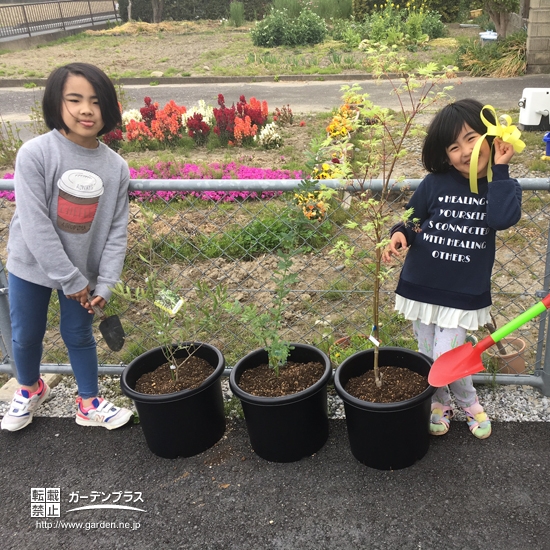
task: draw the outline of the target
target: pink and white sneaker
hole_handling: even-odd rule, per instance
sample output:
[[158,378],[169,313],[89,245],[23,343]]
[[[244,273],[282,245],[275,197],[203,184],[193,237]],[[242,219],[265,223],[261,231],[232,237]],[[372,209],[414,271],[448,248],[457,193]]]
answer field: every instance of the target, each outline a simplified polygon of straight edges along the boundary
[[76,401],[77,405],[76,423],[82,426],[97,426],[104,427],[110,430],[118,428],[126,424],[133,415],[132,411],[124,408],[116,407],[113,403],[109,402],[103,398],[97,397],[93,400],[91,406],[87,408],[83,408],[82,402],[82,398],[78,397]]
[[32,422],[34,411],[44,402],[52,398],[50,396],[51,391],[48,385],[40,378],[38,388],[35,392],[31,393],[27,390],[20,388],[16,391],[12,399],[9,411],[4,416],[1,423],[1,429],[11,431],[17,431],[22,429]]

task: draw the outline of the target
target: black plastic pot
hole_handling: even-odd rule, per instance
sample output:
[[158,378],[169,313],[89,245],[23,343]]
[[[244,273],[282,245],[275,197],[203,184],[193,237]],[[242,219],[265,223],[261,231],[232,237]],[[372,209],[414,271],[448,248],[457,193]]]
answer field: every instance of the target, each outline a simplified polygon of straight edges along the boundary
[[315,347],[305,344],[291,344],[294,348],[290,353],[289,360],[297,363],[313,361],[324,365],[325,369],[322,378],[308,389],[288,396],[271,398],[254,396],[242,390],[239,386],[240,377],[247,370],[268,362],[267,352],[262,348],[250,353],[240,360],[231,371],[229,381],[232,392],[241,400],[251,445],[258,456],[272,462],[292,462],[313,454],[323,447],[329,436],[327,396],[327,386],[332,374],[332,368],[328,356]]
[[138,412],[142,429],[149,449],[155,454],[164,458],[189,457],[200,453],[213,446],[224,434],[226,425],[221,384],[221,379],[225,366],[225,360],[221,352],[213,346],[205,343],[184,343],[188,348],[177,352],[175,357],[185,357],[192,354],[205,360],[215,368],[213,372],[198,388],[160,395],[152,395],[135,392],[136,381],[144,374],[152,371],[166,362],[162,347],[157,347],[137,357],[124,370],[121,377],[121,388],[123,393],[134,401]]
[[[348,358],[337,368],[334,379],[335,389],[344,402],[348,435],[352,453],[357,460],[370,467],[383,470],[394,470],[410,466],[423,457],[428,451],[430,442],[429,425],[431,410],[431,397],[437,388],[430,386],[419,395],[406,401],[391,403],[373,403],[360,400],[347,393],[344,388],[349,380],[373,369],[374,349],[357,352]],[[379,359],[380,366],[392,366],[406,368],[427,377],[432,363],[432,359],[418,352],[402,348],[380,348]]]

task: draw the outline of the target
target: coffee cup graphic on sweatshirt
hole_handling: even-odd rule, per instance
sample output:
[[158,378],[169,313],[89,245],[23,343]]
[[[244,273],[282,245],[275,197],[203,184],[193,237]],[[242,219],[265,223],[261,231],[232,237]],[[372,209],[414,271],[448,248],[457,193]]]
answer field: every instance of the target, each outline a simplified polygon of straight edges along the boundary
[[88,171],[78,169],[66,171],[57,182],[59,190],[57,220],[57,224],[60,229],[70,233],[85,233],[89,231],[97,210],[99,199],[104,191],[104,186],[100,177]]

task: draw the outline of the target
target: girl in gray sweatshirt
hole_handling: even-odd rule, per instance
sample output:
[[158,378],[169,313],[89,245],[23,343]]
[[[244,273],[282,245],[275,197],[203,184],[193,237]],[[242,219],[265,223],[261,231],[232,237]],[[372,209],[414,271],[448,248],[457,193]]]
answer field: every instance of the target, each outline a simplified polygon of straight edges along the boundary
[[118,407],[98,396],[98,363],[96,345],[92,329],[93,305],[103,308],[121,274],[127,245],[129,171],[126,162],[97,138],[122,123],[115,87],[98,67],[82,63],[73,63],[54,70],[48,78],[43,99],[44,120],[51,131],[29,141],[22,146],[17,156],[14,177],[16,210],[10,225],[7,262],[12,330],[13,357],[20,387],[14,395],[9,412],[2,419],[1,428],[11,431],[20,430],[29,424],[37,407],[50,397],[50,389],[40,377],[40,365],[51,291],[57,290],[60,307],[60,330],[78,386],[76,422],[81,425],[116,429],[129,421],[132,412]]

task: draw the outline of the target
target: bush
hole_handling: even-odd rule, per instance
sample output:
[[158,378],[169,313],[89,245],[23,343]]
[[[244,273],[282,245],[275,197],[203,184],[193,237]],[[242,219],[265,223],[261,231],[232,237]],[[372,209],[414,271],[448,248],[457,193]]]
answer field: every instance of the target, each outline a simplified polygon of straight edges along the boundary
[[252,41],[255,46],[274,47],[282,45],[285,43],[286,28],[289,23],[290,19],[286,10],[275,10],[275,9],[253,28],[250,33]]
[[311,44],[316,44],[323,41],[327,33],[326,25],[322,19],[309,10],[303,10],[297,18],[290,17],[289,12],[285,9],[279,10],[273,9],[271,13],[258,23],[255,28],[251,30],[251,38],[254,46],[273,47],[284,45],[291,46]]
[[244,19],[244,7],[243,2],[239,1],[232,1],[230,5],[230,15],[229,19],[232,25],[238,27],[242,26]]
[[443,37],[448,35],[448,30],[442,21],[439,13],[432,11],[430,11],[424,14],[424,18],[421,25],[422,32],[428,35],[431,40]]
[[296,21],[296,25],[300,39],[296,44],[317,44],[323,42],[327,34],[327,28],[325,22],[316,14],[308,10],[304,10],[300,15]]

